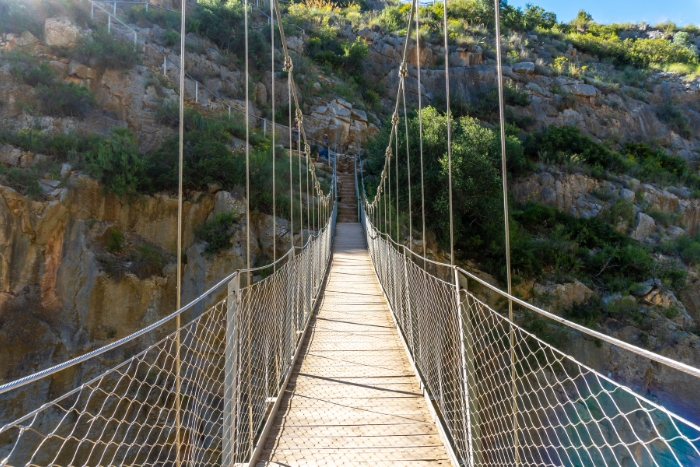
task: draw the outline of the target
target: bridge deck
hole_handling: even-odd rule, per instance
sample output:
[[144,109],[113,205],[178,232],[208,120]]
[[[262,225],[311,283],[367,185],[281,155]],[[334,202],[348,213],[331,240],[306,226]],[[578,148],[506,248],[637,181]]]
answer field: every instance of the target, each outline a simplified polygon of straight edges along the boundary
[[356,223],[339,223],[337,229],[330,275],[319,313],[311,324],[311,332],[303,346],[301,357],[294,370],[258,466],[382,465],[449,465],[448,458],[410,365],[375,276],[365,244],[361,225]]

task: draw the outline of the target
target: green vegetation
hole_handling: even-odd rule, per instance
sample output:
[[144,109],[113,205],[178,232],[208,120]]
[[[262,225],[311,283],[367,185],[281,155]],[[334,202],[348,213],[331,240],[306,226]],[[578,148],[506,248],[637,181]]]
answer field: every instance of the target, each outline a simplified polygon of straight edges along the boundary
[[[497,131],[484,127],[471,117],[463,117],[452,122],[453,140],[453,169],[456,248],[469,253],[497,249],[498,238],[497,227],[502,219],[496,213],[500,211],[500,149]],[[431,107],[424,109],[423,122],[423,140],[425,199],[432,201],[426,204],[426,219],[430,220],[429,229],[435,234],[438,244],[444,247],[449,237],[448,196],[445,180],[447,175],[446,134],[446,118]],[[384,151],[388,143],[390,125],[386,124],[377,138],[368,145],[369,158],[366,167],[370,176],[367,180],[368,195],[372,196],[376,190],[377,176],[381,171],[384,161]],[[508,136],[509,172],[520,173],[531,168],[530,163],[524,156],[521,144],[514,136]],[[415,176],[415,168],[420,166],[420,151],[418,138],[409,138],[411,159],[413,194],[420,193],[420,178]],[[407,180],[406,153],[400,149],[399,168],[399,178],[402,184]],[[417,134],[419,122],[415,114],[408,119],[409,134]],[[408,212],[407,190],[402,188],[399,211]],[[419,205],[419,197],[412,200],[414,215],[419,216]],[[406,148],[405,135],[399,132],[398,148]],[[415,218],[413,225],[418,226],[420,217]]]
[[119,253],[124,247],[124,240],[122,230],[115,228],[108,230],[108,236],[107,240],[106,245],[107,250],[112,253]]
[[162,277],[164,268],[168,262],[168,255],[159,248],[147,243],[135,246],[137,247],[130,253],[130,259],[133,264],[133,269],[138,278],[143,279],[157,275]]
[[672,241],[667,242],[659,246],[658,250],[664,254],[677,255],[690,267],[697,267],[700,261],[700,235],[689,237],[684,236]]
[[573,160],[588,166],[593,169],[593,175],[601,176],[604,170],[614,173],[625,173],[646,181],[666,184],[685,185],[696,190],[700,189],[700,178],[684,158],[670,155],[659,149],[653,149],[642,143],[626,143],[620,152],[614,151],[582,134],[577,127],[569,126],[558,127],[550,126],[536,133],[529,135],[524,144],[525,154],[534,160],[540,160],[552,163],[567,163]]
[[111,131],[110,136],[101,142],[94,151],[87,154],[86,161],[89,172],[104,183],[106,190],[120,196],[133,195],[148,188],[148,179],[146,175],[146,162],[139,151],[135,137],[131,131],[125,128],[117,128]]
[[32,33],[36,38],[43,38],[43,22],[35,9],[34,5],[30,6],[19,0],[0,0],[0,34],[10,33],[19,34],[26,30]]
[[209,254],[214,254],[220,251],[231,247],[232,226],[240,219],[232,212],[219,212],[214,218],[197,227],[195,234],[198,239],[207,243],[205,252]]
[[45,63],[40,64],[30,55],[20,52],[10,52],[5,54],[5,58],[9,61],[11,74],[17,81],[36,88],[36,102],[41,112],[47,115],[59,117],[69,117],[84,118],[91,108],[95,107],[95,101],[89,89],[72,83],[66,83],[56,80],[53,70]]
[[134,48],[133,42],[118,38],[108,32],[105,27],[95,29],[91,35],[85,35],[80,38],[74,47],[59,52],[63,55],[67,56],[81,63],[86,64],[90,63],[94,67],[100,67],[115,70],[128,70],[140,63],[140,52]]

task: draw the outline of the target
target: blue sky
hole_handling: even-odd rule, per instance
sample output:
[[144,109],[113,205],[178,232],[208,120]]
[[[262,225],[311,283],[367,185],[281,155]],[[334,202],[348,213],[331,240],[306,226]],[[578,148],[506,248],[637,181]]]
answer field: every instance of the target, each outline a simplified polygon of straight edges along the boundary
[[700,0],[548,0],[509,0],[510,5],[522,7],[527,3],[532,3],[555,13],[559,21],[567,22],[574,18],[579,10],[583,8],[591,14],[596,22],[604,23],[619,22],[640,22],[645,21],[650,25],[669,20],[681,25],[693,24],[700,25]]

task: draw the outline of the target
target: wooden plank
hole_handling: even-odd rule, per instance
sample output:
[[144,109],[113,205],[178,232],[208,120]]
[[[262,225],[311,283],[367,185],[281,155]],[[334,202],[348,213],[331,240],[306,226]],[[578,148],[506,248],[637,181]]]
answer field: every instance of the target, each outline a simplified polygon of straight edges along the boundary
[[319,312],[302,347],[302,357],[295,367],[257,466],[350,465],[450,465],[449,458],[408,360],[371,265],[360,224],[338,223],[336,230],[333,261]]

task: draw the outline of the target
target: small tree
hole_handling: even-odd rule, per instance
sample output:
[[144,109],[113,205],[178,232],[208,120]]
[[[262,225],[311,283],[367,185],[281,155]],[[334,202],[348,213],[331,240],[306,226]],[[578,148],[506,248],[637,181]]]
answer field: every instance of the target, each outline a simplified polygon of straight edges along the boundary
[[575,19],[570,23],[576,27],[579,32],[585,32],[589,25],[589,24],[593,22],[593,17],[588,13],[584,10],[579,10],[579,11]]
[[684,31],[679,31],[674,34],[673,41],[674,44],[688,49],[695,49],[691,41],[690,42],[690,37],[688,33]]
[[95,176],[101,179],[107,190],[120,196],[135,194],[149,185],[146,175],[146,164],[139,150],[133,133],[128,128],[117,128],[112,130],[110,136],[100,144],[96,150],[87,156],[88,170]]

